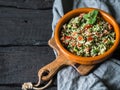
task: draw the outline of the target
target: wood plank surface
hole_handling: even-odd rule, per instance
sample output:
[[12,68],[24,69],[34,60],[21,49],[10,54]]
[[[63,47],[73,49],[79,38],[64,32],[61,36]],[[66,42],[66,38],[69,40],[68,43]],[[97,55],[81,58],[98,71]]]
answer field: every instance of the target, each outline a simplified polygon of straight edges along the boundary
[[[53,1],[55,0],[0,0],[0,90],[21,90],[21,87],[22,83],[29,81],[35,83],[38,81],[37,73],[40,68],[54,60],[55,58],[53,51],[48,45],[47,43],[50,38],[52,34],[52,30],[51,26],[52,22],[52,11]],[[56,77],[52,85],[47,89],[45,90],[57,90],[56,85]]]
[[[54,60],[55,57],[52,49],[48,46],[15,46],[11,47],[0,47],[0,73],[1,71],[0,76],[0,86],[12,86],[12,84],[15,88],[15,86],[21,88],[22,83],[27,82],[31,81],[29,82],[37,83],[38,79],[37,74],[39,69],[45,65],[49,63],[53,60]],[[53,84],[51,85],[53,86],[57,84],[55,83]]]
[[34,82],[37,81],[37,73],[39,69],[53,60],[54,60],[55,57],[54,56],[53,50],[48,46],[44,46],[40,47],[36,46],[29,47],[31,46],[18,46],[20,47],[16,46],[18,47],[0,47],[0,71],[3,73],[0,73],[0,84],[11,83],[19,83],[27,81],[33,81],[34,79]]
[[7,7],[11,8],[11,7],[25,9],[43,9],[41,10],[45,9],[49,9],[52,8],[53,2],[55,0],[0,0],[0,6]]
[[5,8],[0,8],[0,45],[41,45],[41,44],[46,42],[50,39],[52,31],[51,29],[52,17],[52,12],[51,8],[50,10],[31,10],[21,9],[11,8],[7,8],[3,7]]

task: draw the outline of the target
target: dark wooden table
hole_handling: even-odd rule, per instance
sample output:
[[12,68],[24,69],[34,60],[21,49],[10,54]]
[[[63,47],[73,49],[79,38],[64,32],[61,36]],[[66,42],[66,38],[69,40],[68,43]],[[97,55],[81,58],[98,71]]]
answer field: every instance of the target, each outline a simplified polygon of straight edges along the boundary
[[[49,63],[53,60],[55,59],[55,57],[53,51],[48,45],[47,43],[51,36],[52,32],[51,23],[52,25],[52,12],[53,0],[0,0],[0,90],[21,90],[21,86],[24,82],[28,82],[29,81],[35,83],[36,83],[38,79],[37,74],[38,70],[43,66]],[[57,90],[56,85],[56,80],[54,80],[53,84],[47,89],[45,90]]]

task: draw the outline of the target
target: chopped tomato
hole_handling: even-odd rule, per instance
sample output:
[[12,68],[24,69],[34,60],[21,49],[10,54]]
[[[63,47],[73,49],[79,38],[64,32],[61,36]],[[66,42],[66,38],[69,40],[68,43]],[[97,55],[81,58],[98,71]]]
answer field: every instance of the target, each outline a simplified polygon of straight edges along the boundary
[[79,35],[78,40],[83,40],[83,38],[84,37],[80,36]]
[[67,40],[72,38],[69,36],[65,36],[65,40],[66,38]]
[[93,37],[91,36],[87,38],[87,41],[92,41],[93,39]]
[[92,25],[88,24],[83,28],[86,30],[92,27]]

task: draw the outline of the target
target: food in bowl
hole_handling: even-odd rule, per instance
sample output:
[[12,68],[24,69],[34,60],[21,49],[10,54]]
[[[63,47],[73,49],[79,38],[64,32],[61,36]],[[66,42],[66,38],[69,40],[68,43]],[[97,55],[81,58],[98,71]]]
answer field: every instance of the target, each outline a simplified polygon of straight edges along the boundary
[[80,15],[75,17],[71,19],[66,23],[62,26],[62,28],[60,32],[60,40],[64,47],[69,51],[74,54],[78,56],[88,57],[92,57],[100,55],[109,50],[113,45],[115,41],[115,36],[116,36],[113,28],[112,25],[103,19],[98,10],[93,10],[87,13],[80,13]]

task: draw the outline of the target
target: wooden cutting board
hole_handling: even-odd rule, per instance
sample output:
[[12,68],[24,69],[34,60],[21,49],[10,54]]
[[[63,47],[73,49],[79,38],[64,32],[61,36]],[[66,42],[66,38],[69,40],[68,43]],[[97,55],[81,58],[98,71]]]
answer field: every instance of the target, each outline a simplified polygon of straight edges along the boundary
[[[69,60],[67,60],[66,56],[60,51],[55,42],[54,38],[51,38],[48,43],[50,47],[51,47],[57,52],[57,56],[55,60],[52,60],[54,61],[50,63],[39,70],[38,75],[40,78],[41,76],[43,81],[47,81],[51,79],[52,79],[52,78],[57,72],[59,70],[64,66],[65,66],[69,65],[74,67],[80,74],[81,75],[86,75],[95,68],[96,65],[82,65]],[[43,73],[48,73],[45,75],[43,75]]]

